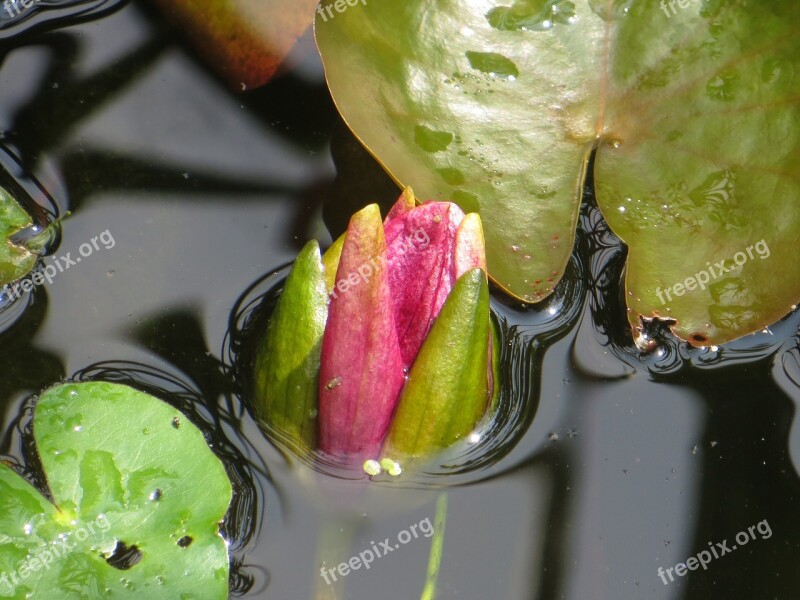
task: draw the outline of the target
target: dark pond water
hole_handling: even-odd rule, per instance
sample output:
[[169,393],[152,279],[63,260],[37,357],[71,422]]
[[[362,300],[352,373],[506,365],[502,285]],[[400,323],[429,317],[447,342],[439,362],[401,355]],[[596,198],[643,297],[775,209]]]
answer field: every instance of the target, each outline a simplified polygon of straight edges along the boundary
[[[434,518],[439,496],[447,494],[447,519],[437,597],[471,600],[634,600],[699,599],[794,600],[800,596],[800,432],[794,418],[800,394],[799,312],[767,330],[716,350],[691,349],[654,330],[655,349],[645,356],[636,350],[627,332],[620,284],[625,252],[595,210],[589,186],[570,273],[552,300],[528,310],[495,296],[494,309],[503,332],[505,413],[498,434],[506,443],[483,449],[471,468],[422,475],[403,485],[335,480],[288,459],[266,441],[240,401],[240,375],[248,368],[247,337],[237,330],[263,295],[275,292],[285,268],[308,237],[329,240],[326,224],[338,235],[352,210],[369,201],[390,202],[398,193],[337,121],[310,38],[305,38],[290,59],[292,70],[261,90],[235,97],[199,63],[147,5],[131,4],[103,18],[4,45],[0,73],[0,125],[5,185],[18,185],[49,211],[70,212],[54,253],[63,256],[107,230],[115,241],[0,313],[0,392],[6,433],[1,453],[17,463],[30,458],[29,421],[32,394],[67,377],[130,382],[180,406],[202,427],[234,478],[238,496],[225,526],[234,555],[233,595],[256,599],[413,599],[421,596],[433,537],[421,536],[329,587],[319,571]],[[665,585],[658,573],[725,542],[732,551]],[[753,530],[746,546],[736,543],[736,534]]]

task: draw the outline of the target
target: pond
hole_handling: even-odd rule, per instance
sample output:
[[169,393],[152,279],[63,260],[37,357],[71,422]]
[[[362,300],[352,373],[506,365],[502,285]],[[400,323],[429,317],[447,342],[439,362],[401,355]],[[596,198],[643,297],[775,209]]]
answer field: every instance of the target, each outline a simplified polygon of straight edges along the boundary
[[[351,212],[373,200],[388,205],[400,192],[342,125],[328,91],[310,33],[293,50],[284,73],[262,89],[234,95],[202,63],[148,3],[129,3],[107,16],[6,44],[0,70],[0,136],[5,186],[21,185],[44,207],[63,216],[60,238],[50,247],[51,257],[81,259],[0,311],[0,388],[5,434],[2,455],[11,464],[28,464],[30,479],[42,487],[29,436],[34,395],[63,379],[120,381],[145,389],[183,409],[204,432],[234,481],[234,503],[224,525],[233,558],[231,596],[251,599],[354,598],[418,598],[423,592],[442,497],[448,504],[436,598],[532,600],[790,599],[800,597],[800,430],[794,418],[800,398],[800,311],[760,332],[717,348],[693,348],[654,326],[650,352],[639,352],[629,335],[621,284],[626,249],[607,228],[594,202],[591,183],[586,187],[578,237],[566,277],[548,301],[524,308],[494,289],[492,307],[502,333],[502,391],[508,403],[501,440],[475,464],[398,483],[338,480],[289,458],[266,439],[243,403],[241,378],[251,359],[243,320],[274,292],[305,241],[314,237],[328,243],[341,233]],[[368,569],[353,570],[332,587],[328,568],[370,549],[378,555]],[[684,575],[675,567],[693,557],[705,564]]]

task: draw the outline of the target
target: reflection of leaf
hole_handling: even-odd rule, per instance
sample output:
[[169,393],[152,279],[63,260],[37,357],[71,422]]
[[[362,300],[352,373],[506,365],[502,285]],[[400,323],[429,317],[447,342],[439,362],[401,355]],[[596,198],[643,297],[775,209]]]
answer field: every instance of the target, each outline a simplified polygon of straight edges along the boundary
[[[24,578],[24,588],[38,596],[83,599],[114,597],[172,599],[180,597],[219,599],[228,598],[228,550],[217,530],[231,500],[232,489],[222,464],[210,451],[201,432],[174,408],[148,395],[115,383],[90,383],[56,385],[42,394],[34,414],[34,438],[56,507],[7,467],[0,465],[0,488],[4,518],[0,522],[0,533],[8,538],[0,548],[0,572],[19,573],[20,562],[49,552],[47,568],[32,571]],[[139,559],[127,564],[123,578],[115,566],[121,547],[136,554]],[[21,593],[23,584],[15,581],[14,593]]]
[[124,508],[124,503],[121,474],[114,460],[113,455],[108,452],[95,450],[87,450],[83,456],[80,467],[80,485],[82,489],[81,505],[84,511],[102,513],[112,510],[118,510]]
[[730,278],[708,286],[709,290],[714,302],[721,306],[751,306],[755,301],[755,296],[744,284],[740,278]]
[[67,593],[68,597],[83,598],[101,598],[106,587],[103,575],[96,567],[87,556],[70,554],[64,562],[63,566],[60,570],[58,588],[62,593]]
[[[563,273],[571,250],[587,160],[597,150],[594,173],[598,203],[612,230],[630,246],[626,282],[631,326],[639,327],[640,317],[664,316],[675,320],[674,332],[699,344],[717,344],[743,335],[781,318],[800,297],[800,267],[794,257],[800,226],[800,198],[797,73],[800,39],[795,34],[800,14],[786,3],[705,1],[680,8],[633,0],[583,0],[572,2],[527,0],[441,4],[432,0],[411,0],[403,3],[375,2],[317,24],[316,33],[332,94],[346,122],[400,184],[413,186],[421,199],[452,199],[481,214],[486,233],[488,266],[493,279],[514,296],[531,302],[547,297]],[[664,305],[656,293],[685,281],[710,263],[728,259],[763,239],[772,251],[769,262],[751,258],[740,277],[755,299],[746,327],[710,317],[714,302],[707,288],[676,295]],[[418,131],[439,132],[439,145],[420,144]],[[773,273],[782,268],[788,272],[777,281]]]
[[128,477],[126,484],[128,492],[127,503],[132,504],[149,500],[154,491],[153,486],[155,482],[168,479],[171,480],[179,479],[179,476],[162,468],[153,467],[149,467],[132,472]]
[[265,84],[274,74],[299,37],[311,25],[317,0],[155,0],[167,15],[184,28],[197,49],[214,69],[237,90],[254,88]]

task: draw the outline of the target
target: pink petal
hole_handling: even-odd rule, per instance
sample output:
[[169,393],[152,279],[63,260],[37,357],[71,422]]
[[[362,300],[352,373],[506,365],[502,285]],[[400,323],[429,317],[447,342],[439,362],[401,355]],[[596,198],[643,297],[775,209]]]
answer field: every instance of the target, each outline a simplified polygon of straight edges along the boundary
[[331,295],[328,318],[322,344],[319,402],[320,449],[328,453],[343,456],[373,457],[377,455],[388,428],[404,382],[403,366],[395,322],[393,297],[386,266],[386,243],[378,205],[372,205],[354,214],[348,228],[336,276],[337,284]]
[[[454,204],[447,202],[429,202],[407,211],[396,211],[400,216],[391,219],[385,224],[389,278],[395,309],[394,314],[404,367],[410,367],[458,276],[454,253],[458,228],[464,218],[464,213]],[[461,260],[465,265],[469,260]]]

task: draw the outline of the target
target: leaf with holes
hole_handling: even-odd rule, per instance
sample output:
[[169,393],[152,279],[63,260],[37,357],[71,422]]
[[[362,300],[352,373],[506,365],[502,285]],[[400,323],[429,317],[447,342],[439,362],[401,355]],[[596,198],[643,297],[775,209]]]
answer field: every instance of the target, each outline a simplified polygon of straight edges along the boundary
[[43,392],[34,412],[34,436],[53,504],[7,466],[0,465],[0,598],[40,597],[65,599],[126,598],[214,600],[227,598],[229,562],[227,547],[218,530],[231,500],[232,488],[222,464],[209,449],[201,432],[175,409],[153,397],[123,385],[99,382],[60,385]]
[[594,172],[598,205],[612,229],[629,247],[625,289],[631,325],[638,329],[641,318],[670,318],[676,334],[699,345],[718,344],[755,331],[781,318],[800,297],[800,264],[795,260],[800,229],[800,94],[800,13],[790,0],[659,2],[655,0],[477,0],[469,3],[412,0],[356,5],[334,19],[317,19],[316,34],[333,97],[347,124],[401,185],[412,185],[421,197],[453,200],[483,217],[490,276],[511,295],[532,303],[551,294],[569,259],[589,157],[597,150]]
[[19,231],[32,224],[31,218],[20,206],[4,189],[0,187],[0,286],[3,286],[22,277],[32,270],[36,263],[37,255],[25,248],[13,243],[10,238]]

